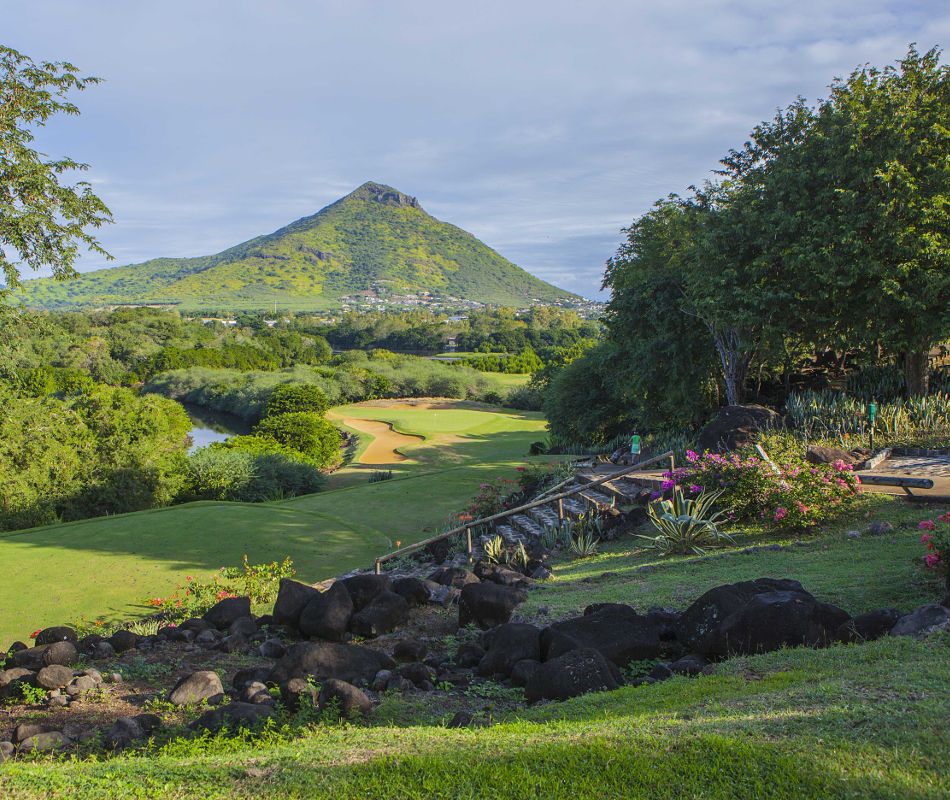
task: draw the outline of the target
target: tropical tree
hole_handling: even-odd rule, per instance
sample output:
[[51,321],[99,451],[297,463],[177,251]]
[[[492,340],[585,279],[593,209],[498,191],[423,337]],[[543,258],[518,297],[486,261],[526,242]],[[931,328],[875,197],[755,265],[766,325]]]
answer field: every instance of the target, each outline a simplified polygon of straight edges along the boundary
[[76,274],[73,264],[78,256],[79,245],[85,245],[89,250],[111,258],[87,229],[112,221],[109,209],[92,191],[89,182],[61,183],[61,179],[76,171],[86,170],[89,166],[67,157],[51,159],[33,149],[34,132],[56,114],[76,115],[80,111],[67,97],[71,91],[80,91],[101,80],[93,77],[79,78],[77,68],[66,62],[36,62],[10,47],[0,46],[0,267],[7,288],[19,285],[21,262],[34,271],[49,266],[56,278],[69,278]]

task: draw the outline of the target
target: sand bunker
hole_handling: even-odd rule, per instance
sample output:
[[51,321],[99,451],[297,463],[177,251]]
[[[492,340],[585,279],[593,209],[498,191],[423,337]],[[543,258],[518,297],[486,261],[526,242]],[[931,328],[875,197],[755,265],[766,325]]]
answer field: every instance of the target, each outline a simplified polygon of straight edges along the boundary
[[407,460],[407,457],[398,451],[399,447],[424,441],[425,437],[417,435],[409,435],[393,431],[391,423],[358,418],[345,418],[339,420],[345,425],[360,432],[372,435],[374,439],[358,459],[359,463],[378,465],[397,463]]

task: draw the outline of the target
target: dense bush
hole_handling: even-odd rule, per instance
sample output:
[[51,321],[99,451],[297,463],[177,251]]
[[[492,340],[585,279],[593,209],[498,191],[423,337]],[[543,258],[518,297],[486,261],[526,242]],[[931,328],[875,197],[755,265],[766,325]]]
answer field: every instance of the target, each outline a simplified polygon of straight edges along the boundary
[[680,487],[687,497],[715,491],[722,492],[717,504],[736,521],[773,521],[785,526],[806,527],[817,523],[827,516],[847,508],[860,491],[859,480],[849,466],[840,461],[829,464],[813,465],[800,460],[779,464],[777,472],[769,463],[754,455],[743,457],[738,454],[727,456],[709,452],[699,455],[692,451],[687,454],[689,465],[666,474],[665,489]]
[[[314,464],[282,452],[269,451],[263,443],[256,450],[216,445],[199,449],[188,458],[188,486],[182,499],[197,500],[220,500],[258,502],[286,496],[309,494],[320,490],[326,485],[326,478]],[[237,437],[246,440],[256,437]]]
[[272,390],[267,399],[265,410],[265,416],[294,412],[305,412],[314,413],[322,416],[330,406],[326,396],[317,386],[306,384],[280,384]]
[[303,412],[291,412],[264,418],[256,427],[254,432],[257,437],[269,439],[302,454],[309,460],[318,466],[325,467],[338,459],[341,442],[340,432],[328,421],[314,414]]

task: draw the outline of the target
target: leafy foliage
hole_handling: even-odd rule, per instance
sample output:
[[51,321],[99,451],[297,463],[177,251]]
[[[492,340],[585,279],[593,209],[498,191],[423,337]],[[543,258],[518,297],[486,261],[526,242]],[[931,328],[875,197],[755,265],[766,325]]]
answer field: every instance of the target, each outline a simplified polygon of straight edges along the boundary
[[9,260],[12,251],[33,271],[49,266],[58,279],[74,276],[79,243],[102,255],[109,256],[86,228],[97,228],[112,219],[108,207],[92,192],[90,183],[81,181],[72,186],[60,184],[60,176],[89,167],[67,157],[51,160],[31,147],[34,140],[34,128],[42,127],[56,114],[78,115],[78,108],[67,99],[70,91],[80,91],[101,80],[93,77],[80,78],[76,67],[68,63],[36,62],[11,48],[0,45],[0,210],[0,267],[8,287],[19,286],[18,262]]
[[318,466],[326,466],[338,459],[341,440],[340,432],[329,422],[316,414],[304,412],[289,412],[266,417],[255,427],[255,435],[261,438],[270,439],[301,454]]
[[732,537],[718,529],[717,524],[727,517],[723,511],[712,512],[712,507],[723,494],[723,490],[707,493],[703,491],[695,498],[685,498],[681,487],[677,487],[673,492],[672,498],[651,503],[648,509],[649,520],[660,533],[656,537],[642,536],[638,537],[647,541],[648,547],[665,555],[682,554],[695,554],[704,555],[708,549],[719,547],[725,542],[732,543]]

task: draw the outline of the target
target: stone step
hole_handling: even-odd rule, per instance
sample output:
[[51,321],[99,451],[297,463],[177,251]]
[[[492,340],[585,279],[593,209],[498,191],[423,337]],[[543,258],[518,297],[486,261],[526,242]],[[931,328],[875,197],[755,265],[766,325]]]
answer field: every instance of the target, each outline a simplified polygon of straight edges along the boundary
[[588,513],[589,509],[588,505],[575,497],[565,498],[562,502],[565,516],[575,519]]
[[[558,526],[559,522],[556,510],[545,505],[530,509],[526,512],[528,516],[535,520],[542,529],[548,525]],[[556,500],[554,504],[556,509]]]
[[520,542],[525,541],[525,536],[510,525],[502,524],[495,524],[494,529],[494,533],[502,538],[506,543],[516,545]]
[[533,519],[523,514],[516,514],[508,518],[516,531],[530,538],[537,538],[543,535],[543,528]]
[[600,485],[594,489],[586,490],[580,493],[579,497],[583,497],[592,502],[600,509],[611,508],[614,504],[615,499],[599,491]]

